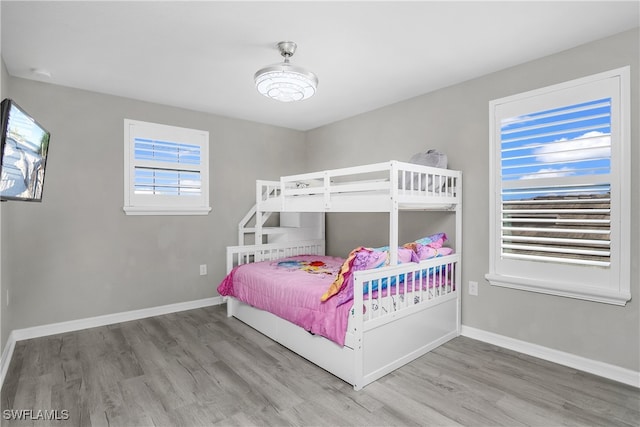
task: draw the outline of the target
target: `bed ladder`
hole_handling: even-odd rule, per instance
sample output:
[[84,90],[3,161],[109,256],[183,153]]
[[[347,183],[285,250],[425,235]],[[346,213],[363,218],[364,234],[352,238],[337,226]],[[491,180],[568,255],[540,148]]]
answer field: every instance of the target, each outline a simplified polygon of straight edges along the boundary
[[[325,239],[324,213],[316,213],[280,212],[271,222],[270,226],[265,226],[274,213],[279,213],[272,211],[265,211],[260,209],[261,201],[272,195],[274,191],[273,182],[258,181],[257,190],[257,202],[245,215],[238,224],[238,244],[242,246],[250,244],[275,243],[285,241],[319,239]],[[253,241],[249,238],[253,236]]]
[[324,239],[324,213],[296,213],[280,212],[278,220],[276,218],[277,225],[268,226],[264,226],[267,221],[271,218],[274,212],[258,212],[257,207],[254,205],[238,224],[238,244],[242,246],[248,244],[275,243],[284,241],[303,240]]
[[[242,246],[247,244],[260,243],[260,236],[267,236],[267,242],[261,242],[264,243],[269,243],[269,236],[285,232],[279,227],[272,226],[268,227],[263,226],[268,220],[272,216],[273,212],[262,212],[261,215],[257,215],[257,205],[254,205],[241,220],[238,225],[238,244]],[[252,243],[247,241],[247,237],[254,235],[254,242]],[[250,225],[253,221],[254,225]]]

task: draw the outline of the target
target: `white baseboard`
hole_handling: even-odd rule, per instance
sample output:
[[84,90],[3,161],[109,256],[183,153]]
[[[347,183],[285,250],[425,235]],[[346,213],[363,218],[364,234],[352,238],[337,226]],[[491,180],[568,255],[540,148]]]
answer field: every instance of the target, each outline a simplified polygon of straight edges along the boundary
[[538,358],[593,374],[638,388],[640,388],[640,372],[635,371],[598,361],[590,359],[512,338],[463,325],[460,332],[464,336]]
[[129,321],[205,307],[210,306],[218,305],[223,302],[222,297],[214,297],[154,307],[87,318],[14,330],[11,331],[0,360],[0,387],[2,387],[12,356],[17,341],[34,338],[75,331]]

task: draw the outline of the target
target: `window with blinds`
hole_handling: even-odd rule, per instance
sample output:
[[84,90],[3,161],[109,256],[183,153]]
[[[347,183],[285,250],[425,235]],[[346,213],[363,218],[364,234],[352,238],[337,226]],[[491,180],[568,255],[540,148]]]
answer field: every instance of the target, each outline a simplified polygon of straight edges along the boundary
[[200,170],[202,161],[200,145],[156,140],[145,138],[134,138],[134,152],[136,163],[134,175],[134,193],[139,194],[184,196],[198,196],[202,194],[202,183]]
[[145,122],[125,120],[125,211],[129,214],[205,214],[210,210],[208,203],[208,132]]
[[610,266],[610,213],[611,191],[610,187],[611,149],[611,98],[606,98],[585,103],[570,105],[502,120],[500,133],[501,155],[501,194],[502,208],[501,231],[501,256],[505,258],[602,266]]
[[630,297],[629,273],[630,176],[629,107],[629,71],[627,67],[620,69],[490,102],[491,126],[491,186],[490,273],[486,276],[491,284],[623,305]]

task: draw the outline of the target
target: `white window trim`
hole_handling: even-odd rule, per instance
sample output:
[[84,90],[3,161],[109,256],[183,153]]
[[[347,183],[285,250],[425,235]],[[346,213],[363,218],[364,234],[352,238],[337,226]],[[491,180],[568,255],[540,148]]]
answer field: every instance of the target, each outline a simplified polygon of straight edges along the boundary
[[[123,210],[128,215],[207,215],[211,210],[209,202],[209,132],[166,125],[126,119],[124,123],[124,203]],[[169,196],[160,196],[140,197],[133,194],[133,171],[136,164],[134,157],[133,128],[144,127],[154,134],[146,136],[154,137],[168,135],[185,135],[189,138],[194,138],[200,141],[201,153],[203,164],[200,170],[202,182],[202,196],[189,198]]]
[[[630,67],[628,66],[575,80],[489,102],[490,142],[490,239],[490,272],[484,276],[491,285],[623,306],[631,299],[630,282],[630,260],[631,190],[630,87]],[[612,261],[608,286],[585,285],[558,274],[556,278],[540,280],[533,277],[500,274],[498,265],[500,240],[498,236],[500,228],[498,222],[500,218],[497,202],[501,200],[498,187],[500,156],[497,146],[500,140],[499,134],[500,130],[496,124],[495,111],[497,105],[526,98],[544,95],[556,91],[609,78],[619,79],[620,137],[617,156],[612,156],[612,193],[614,184],[619,190],[617,197],[619,214],[612,218],[612,223],[616,222],[614,235],[614,225],[612,224],[612,238],[618,242],[612,249],[611,257]]]

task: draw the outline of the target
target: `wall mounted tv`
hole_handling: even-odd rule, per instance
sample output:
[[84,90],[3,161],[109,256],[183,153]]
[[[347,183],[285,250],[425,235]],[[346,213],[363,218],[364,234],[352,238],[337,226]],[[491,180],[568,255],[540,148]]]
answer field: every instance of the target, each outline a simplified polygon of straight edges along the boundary
[[1,146],[0,157],[0,200],[42,201],[45,171],[50,138],[50,133],[40,125],[25,111],[12,100],[7,97],[0,105]]

